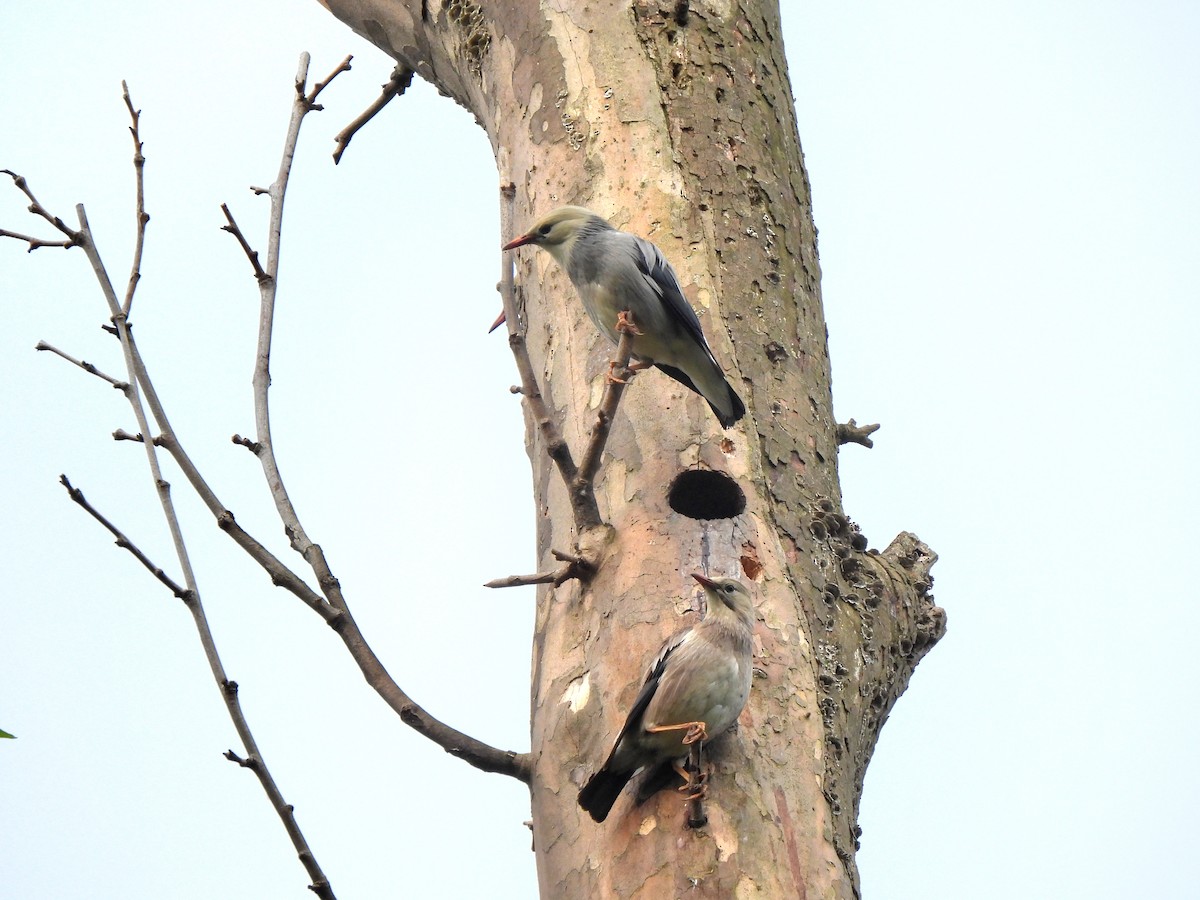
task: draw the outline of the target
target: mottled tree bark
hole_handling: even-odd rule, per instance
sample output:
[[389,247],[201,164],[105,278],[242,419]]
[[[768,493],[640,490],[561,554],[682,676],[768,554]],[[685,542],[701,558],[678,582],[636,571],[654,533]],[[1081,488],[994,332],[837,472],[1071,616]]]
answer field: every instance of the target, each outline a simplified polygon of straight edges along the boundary
[[[543,3],[490,0],[322,0],[338,18],[474,113],[495,150],[501,185],[514,184],[517,226],[566,202],[588,206],[623,228],[653,239],[673,263],[717,356],[750,409],[745,421],[723,433],[703,400],[656,371],[640,373],[623,397],[597,483],[601,512],[609,525],[576,535],[566,492],[530,423],[540,558],[553,570],[550,548],[601,547],[604,561],[593,580],[539,589],[532,686],[533,825],[540,885],[544,897],[856,897],[857,816],[863,776],[880,728],[919,660],[944,632],[944,617],[929,593],[934,554],[912,535],[902,534],[883,552],[871,550],[842,512],[815,233],[776,8],[761,2]],[[754,689],[737,731],[717,744],[706,828],[688,830],[680,797],[665,791],[637,809],[626,792],[605,824],[595,825],[575,804],[577,789],[606,755],[652,653],[664,637],[693,616],[692,570],[753,580],[759,612]],[[594,330],[568,281],[546,255],[523,250],[518,269],[530,352],[546,398],[572,448],[581,448],[595,415],[612,346]],[[727,472],[746,495],[743,513],[700,521],[673,511],[667,489],[682,471]]]

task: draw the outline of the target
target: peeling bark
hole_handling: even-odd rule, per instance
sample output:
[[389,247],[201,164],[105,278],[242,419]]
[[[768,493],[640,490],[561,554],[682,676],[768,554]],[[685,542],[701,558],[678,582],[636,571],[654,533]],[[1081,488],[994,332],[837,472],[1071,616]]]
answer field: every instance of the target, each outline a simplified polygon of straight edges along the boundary
[[[750,410],[740,427],[722,433],[703,400],[653,370],[636,376],[614,421],[596,491],[605,525],[592,534],[573,534],[569,498],[527,416],[543,572],[554,568],[551,548],[593,543],[605,561],[590,582],[539,588],[532,684],[533,825],[540,886],[544,897],[857,897],[857,814],[865,770],[880,729],[922,655],[944,634],[944,614],[933,603],[929,570],[937,556],[912,535],[902,534],[883,552],[872,550],[842,512],[815,231],[776,11],[771,4],[724,2],[545,5],[481,0],[322,0],[335,16],[474,113],[494,148],[501,185],[515,184],[519,224],[566,203],[582,204],[658,244],[673,264],[713,348]],[[693,614],[689,572],[752,579],[759,611],[754,688],[737,730],[711,746],[716,767],[706,805],[710,823],[698,832],[686,828],[681,798],[666,790],[636,809],[628,792],[599,826],[575,805],[578,788],[605,757],[658,643]],[[612,349],[593,327],[564,275],[543,253],[520,257],[528,346],[546,400],[572,449],[584,446]],[[692,467],[725,472],[746,495],[745,511],[731,519],[696,520],[673,511],[666,492],[677,474]]]

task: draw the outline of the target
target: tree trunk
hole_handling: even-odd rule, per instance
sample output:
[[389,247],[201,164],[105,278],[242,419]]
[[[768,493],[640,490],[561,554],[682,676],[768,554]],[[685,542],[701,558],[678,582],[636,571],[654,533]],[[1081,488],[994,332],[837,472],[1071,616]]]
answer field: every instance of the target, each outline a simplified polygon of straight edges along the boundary
[[[655,370],[640,373],[625,393],[599,474],[597,494],[606,525],[575,534],[570,502],[534,423],[526,417],[535,479],[539,556],[553,570],[550,549],[597,548],[604,561],[592,579],[539,590],[532,687],[533,824],[539,880],[543,897],[857,897],[857,815],[864,772],[882,724],[920,659],[944,631],[944,616],[929,593],[933,552],[906,533],[881,552],[873,551],[842,512],[815,233],[776,8],[768,2],[559,3],[452,0],[322,0],[338,18],[474,113],[495,150],[501,185],[515,185],[515,227],[521,231],[538,216],[565,203],[581,204],[658,244],[673,264],[714,350],[750,410],[740,425],[723,433],[704,401]],[[717,743],[704,829],[687,829],[680,796],[665,790],[637,809],[628,790],[605,823],[595,824],[575,805],[578,788],[605,758],[659,642],[693,617],[692,571],[739,576],[753,585],[758,611],[754,686],[737,730]],[[563,272],[543,253],[526,250],[518,259],[527,344],[547,402],[575,453],[587,439],[613,348],[594,328]],[[684,472],[728,473],[744,496],[744,510],[705,482],[671,484]]]

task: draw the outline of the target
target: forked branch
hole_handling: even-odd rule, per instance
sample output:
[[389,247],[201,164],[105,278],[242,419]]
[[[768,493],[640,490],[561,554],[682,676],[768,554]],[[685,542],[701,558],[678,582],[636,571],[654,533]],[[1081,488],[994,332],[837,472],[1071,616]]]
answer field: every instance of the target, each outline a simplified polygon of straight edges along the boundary
[[349,57],[324,81],[305,93],[309,55],[302,55],[296,81],[296,93],[278,174],[269,188],[254,191],[271,199],[265,269],[259,266],[257,256],[226,209],[229,225],[224,229],[234,235],[253,264],[260,293],[260,324],[253,387],[256,427],[255,439],[235,436],[234,442],[250,448],[261,464],[278,514],[294,550],[301,555],[312,569],[323,597],[319,611],[329,610],[326,620],[341,638],[369,684],[409,726],[450,753],[485,771],[503,773],[528,783],[532,773],[529,755],[492,747],[437,720],[416,703],[400,688],[371,648],[354,619],[336,576],[332,573],[321,547],[310,539],[287,492],[274,450],[268,394],[271,382],[270,362],[278,278],[284,201],[302,121],[309,112],[321,109],[314,101],[321,90],[341,72],[349,69]]
[[72,486],[66,475],[59,477],[71,498],[115,537],[117,546],[127,550],[177,598],[183,601],[196,620],[206,652],[218,681],[227,710],[247,752],[247,757],[243,759],[231,750],[223,754],[228,758],[233,758],[255,774],[281,820],[312,880],[310,890],[324,900],[335,900],[334,892],[311,852],[295,818],[293,806],[286,802],[261,755],[240,705],[237,683],[226,678],[209,631],[199,596],[193,587],[184,587],[173,580],[116,526],[87,501],[81,490]]
[[[183,585],[167,575],[102,514],[63,475],[62,482],[72,499],[116,537],[118,546],[127,550],[182,602],[191,613],[210,668],[225,701],[227,710],[250,759],[256,760],[254,770],[264,790],[283,823],[311,879],[310,888],[320,897],[333,900],[334,893],[296,823],[292,806],[285,801],[262,758],[230,682],[226,676],[206,618],[171,495],[169,482],[163,476],[157,457],[160,440],[141,440],[183,575]],[[135,149],[134,165],[138,173],[137,205],[139,234],[124,304],[120,303],[93,239],[83,205],[76,206],[80,227],[78,231],[68,228],[61,219],[49,213],[35,198],[23,177],[7,172],[30,201],[30,212],[48,221],[69,238],[60,245],[84,249],[109,308],[114,331],[120,339],[129,380],[122,382],[42,341],[36,349],[49,351],[123,391],[131,406],[141,434],[150,437],[151,433],[140,386],[150,394],[157,413],[157,401],[142,361],[134,345],[127,317],[139,276],[146,221],[141,175],[144,159],[137,127],[138,115],[123,84],[124,97],[132,118]],[[115,437],[139,440],[119,430]]]
[[355,134],[386,106],[392,99],[403,94],[411,85],[414,75],[414,70],[402,64],[397,64],[388,83],[382,86],[381,94],[362,114],[355,119],[335,137],[336,148],[333,154],[334,163],[339,164],[341,158]]
[[140,279],[140,268],[143,254],[145,237],[149,216],[145,210],[144,185],[144,175],[145,159],[139,131],[140,111],[134,108],[126,82],[122,80],[122,95],[132,121],[130,130],[134,146],[133,162],[135,171],[136,195],[136,231],[135,246],[131,269],[122,310],[126,317],[130,313],[135,291]]
[[[599,568],[612,529],[601,517],[595,491],[595,482],[603,452],[627,379],[632,373],[629,368],[634,330],[623,329],[606,387],[580,465],[576,463],[559,426],[544,400],[529,354],[525,334],[525,317],[519,303],[512,257],[502,256],[500,290],[504,311],[493,327],[507,322],[510,345],[521,381],[519,392],[526,400],[545,447],[567,489],[579,542],[574,557],[579,561],[551,571],[525,576],[511,576],[487,582],[488,588],[547,583],[558,585],[571,578],[586,580]],[[505,237],[513,233],[515,187],[511,182],[501,185],[501,232]]]
[[861,426],[857,425],[855,419],[851,418],[844,424],[839,423],[836,427],[836,434],[838,445],[844,445],[850,443],[856,443],[869,448],[873,448],[873,441],[869,436],[881,428],[879,424],[874,424]]

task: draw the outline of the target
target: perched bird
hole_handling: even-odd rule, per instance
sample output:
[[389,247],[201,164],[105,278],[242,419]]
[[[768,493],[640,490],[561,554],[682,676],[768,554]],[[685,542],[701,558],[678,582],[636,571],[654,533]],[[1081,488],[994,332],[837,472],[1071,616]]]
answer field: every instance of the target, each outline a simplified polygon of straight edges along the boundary
[[531,244],[545,248],[566,272],[594,324],[615,343],[619,341],[618,321],[625,321],[623,313],[631,315],[634,332],[632,352],[639,369],[653,365],[706,399],[723,427],[728,428],[745,414],[744,404],[727,381],[703,335],[699,319],[683,295],[676,273],[655,245],[644,239],[616,229],[595,213],[581,207],[565,206],[546,215],[527,233],[505,244],[503,251]]
[[578,803],[598,822],[604,821],[625,785],[641,768],[651,770],[645,782],[655,787],[639,795],[639,803],[665,784],[653,770],[668,763],[690,784],[692,780],[679,763],[688,753],[690,744],[719,736],[734,724],[746,701],[751,687],[752,637],[754,609],[748,589],[738,580],[727,578],[711,580],[699,574],[692,574],[707,594],[707,611],[702,621],[668,639],[652,664],[643,685],[604,765],[596,772],[578,794]]

